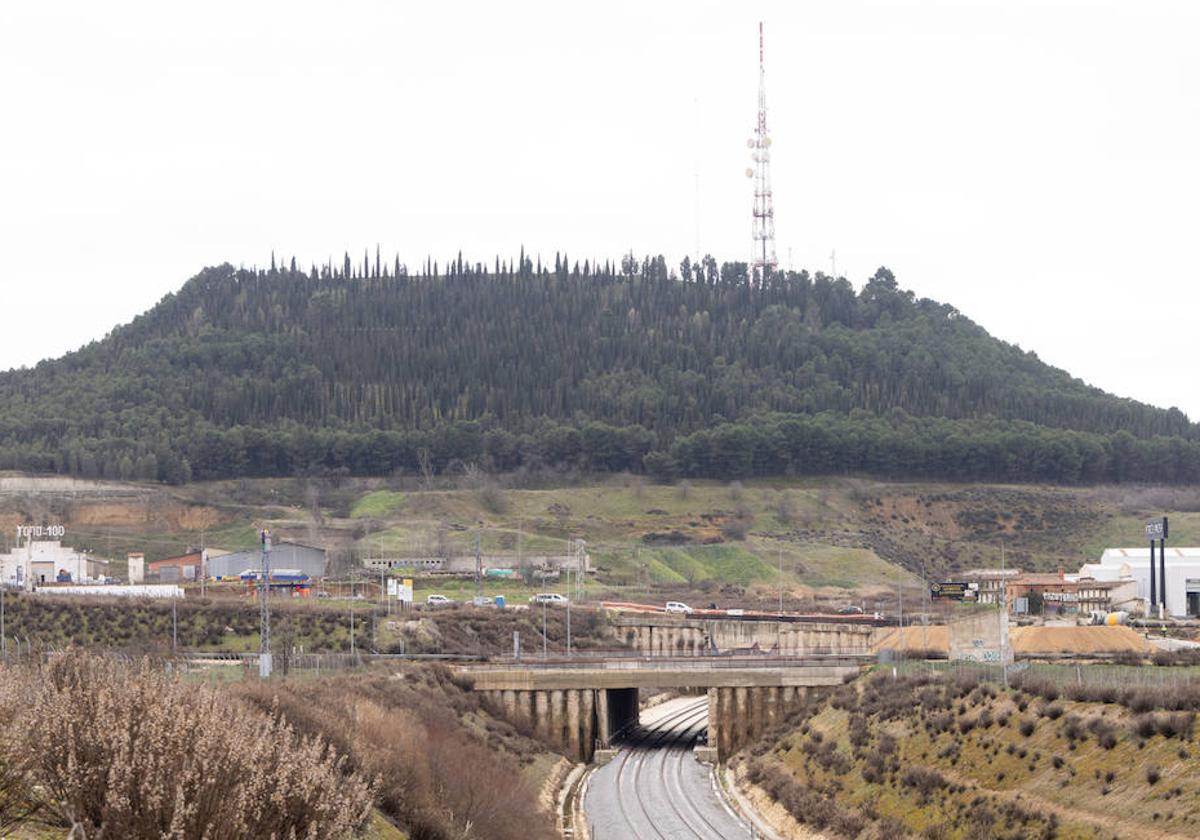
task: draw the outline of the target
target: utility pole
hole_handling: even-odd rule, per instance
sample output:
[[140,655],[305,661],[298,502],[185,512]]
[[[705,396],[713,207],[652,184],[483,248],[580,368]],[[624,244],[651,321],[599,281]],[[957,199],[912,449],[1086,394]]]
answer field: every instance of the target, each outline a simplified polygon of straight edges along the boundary
[[[567,607],[566,628],[566,639],[567,657],[570,658],[571,654],[571,598],[568,596],[566,607]],[[570,580],[570,574],[571,570],[569,566],[566,568],[567,578],[567,587],[568,595],[571,595]]]
[[784,589],[782,555],[782,550],[781,546],[778,550],[778,564],[779,586],[779,616],[782,617],[783,613]]
[[542,601],[542,610],[543,626],[542,630],[543,642],[543,659],[548,659],[547,621],[547,605],[544,599]]
[[1007,668],[1005,653],[1005,623],[1007,607],[1007,580],[1005,574],[1005,544],[1001,539],[1001,587],[999,595],[1000,605],[998,618],[999,624],[998,631],[998,639],[999,657],[1002,668],[1003,686],[1008,689]]
[[476,606],[482,606],[482,572],[481,549],[481,540],[480,531],[477,527],[475,534],[475,572]]
[[207,556],[205,544],[205,530],[201,529],[200,554],[201,591],[201,597],[205,598],[207,573]]
[[0,656],[7,663],[7,647],[5,629],[5,620],[4,611],[5,607],[4,600],[6,585],[4,582],[0,582]]
[[261,551],[261,576],[259,589],[260,605],[260,651],[259,666],[260,678],[269,678],[272,670],[270,627],[269,593],[271,538],[270,530],[265,528],[260,533]]
[[931,608],[929,597],[930,596],[929,583],[927,578],[924,554],[922,554],[921,565],[922,563],[922,578],[924,590],[923,601],[923,615],[922,632],[924,657],[928,658],[929,653],[928,638],[928,619]]
[[177,652],[177,598],[173,597],[171,598],[172,606],[172,650],[173,654]]

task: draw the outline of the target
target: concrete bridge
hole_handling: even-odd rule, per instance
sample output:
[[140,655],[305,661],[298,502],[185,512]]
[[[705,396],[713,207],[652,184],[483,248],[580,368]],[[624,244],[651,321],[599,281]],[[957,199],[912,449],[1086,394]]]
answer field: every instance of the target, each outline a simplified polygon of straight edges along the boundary
[[646,656],[703,656],[719,653],[757,650],[785,656],[801,656],[819,654],[840,654],[861,655],[870,653],[873,643],[891,628],[867,616],[828,617],[786,616],[780,618],[696,617],[649,613],[618,613],[609,616],[610,627],[618,640]]
[[871,660],[869,656],[819,656],[797,657],[743,656],[695,656],[674,658],[616,658],[497,663],[462,666],[461,670],[472,678],[475,690],[485,694],[493,707],[516,725],[527,726],[580,760],[590,761],[596,748],[608,748],[622,732],[638,723],[640,689],[673,689],[708,693],[708,744],[723,759],[816,693],[830,691]]

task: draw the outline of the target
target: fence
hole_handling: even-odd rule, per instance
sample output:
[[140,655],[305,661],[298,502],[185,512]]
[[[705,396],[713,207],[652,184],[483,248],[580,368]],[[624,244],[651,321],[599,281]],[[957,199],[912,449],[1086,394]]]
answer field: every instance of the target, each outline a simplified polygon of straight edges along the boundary
[[898,674],[942,673],[1001,683],[1019,674],[1026,679],[1047,681],[1063,689],[1073,685],[1088,687],[1114,687],[1118,689],[1134,689],[1147,688],[1165,692],[1200,687],[1200,667],[1181,666],[1126,665],[1102,663],[1041,663],[1021,662],[1005,667],[969,661],[928,661],[907,660],[891,663]]

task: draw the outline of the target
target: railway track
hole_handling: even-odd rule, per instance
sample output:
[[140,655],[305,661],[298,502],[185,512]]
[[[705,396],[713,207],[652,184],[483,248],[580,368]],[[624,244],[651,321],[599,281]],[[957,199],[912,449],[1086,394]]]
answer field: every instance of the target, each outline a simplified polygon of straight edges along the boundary
[[751,830],[726,808],[712,782],[709,769],[695,761],[691,754],[692,748],[707,726],[707,699],[671,700],[675,705],[651,723],[640,728],[614,761],[594,773],[589,782],[584,807],[594,840],[725,840],[751,836]]

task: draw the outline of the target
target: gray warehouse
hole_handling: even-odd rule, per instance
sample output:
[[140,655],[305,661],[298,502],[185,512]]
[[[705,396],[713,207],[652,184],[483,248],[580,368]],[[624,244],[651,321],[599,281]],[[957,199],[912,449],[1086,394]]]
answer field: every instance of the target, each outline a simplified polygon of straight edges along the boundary
[[[274,543],[270,558],[270,564],[273,569],[299,570],[313,578],[324,578],[326,573],[326,553],[324,549],[296,543],[282,541]],[[208,577],[236,577],[248,570],[260,570],[262,563],[261,551],[256,550],[242,551],[211,558],[207,561]]]

